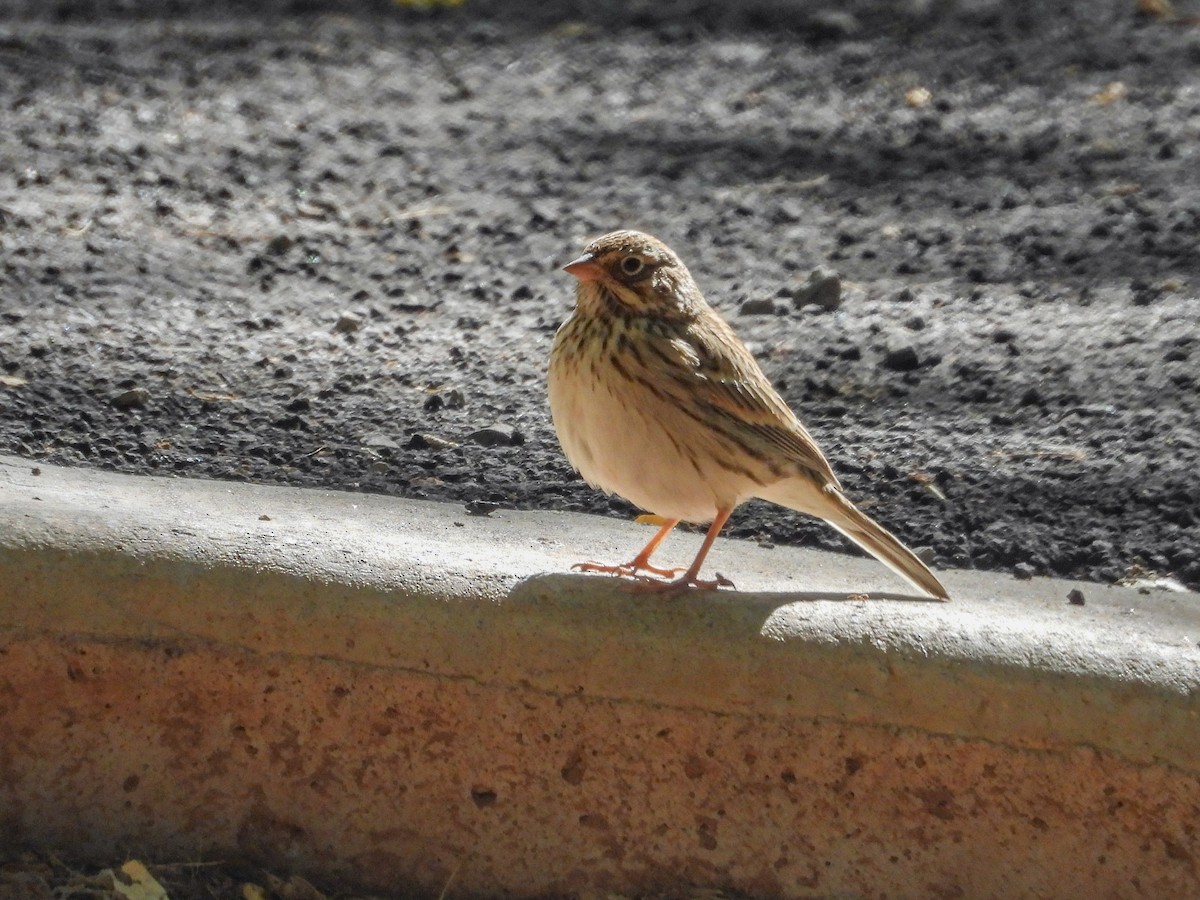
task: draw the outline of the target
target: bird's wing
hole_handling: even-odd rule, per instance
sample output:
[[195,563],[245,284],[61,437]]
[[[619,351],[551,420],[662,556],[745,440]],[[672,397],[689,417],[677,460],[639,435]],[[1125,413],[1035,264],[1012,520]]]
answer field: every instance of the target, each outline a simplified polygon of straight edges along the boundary
[[781,455],[789,462],[814,474],[840,490],[840,485],[828,462],[807,430],[771,385],[750,352],[727,324],[719,320],[719,325],[702,320],[668,342],[665,353],[656,354],[666,370],[661,373],[682,381],[690,400],[702,404],[716,427],[769,456]]

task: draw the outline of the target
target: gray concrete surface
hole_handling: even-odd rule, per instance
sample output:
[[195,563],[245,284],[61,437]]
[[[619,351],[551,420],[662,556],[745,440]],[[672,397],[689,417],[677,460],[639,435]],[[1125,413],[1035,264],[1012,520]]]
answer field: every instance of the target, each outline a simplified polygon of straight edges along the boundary
[[[631,594],[612,579],[567,574],[572,561],[626,559],[650,533],[645,527],[582,516],[504,511],[483,519],[453,506],[354,494],[119,475],[46,466],[0,457],[0,735],[0,833],[6,840],[85,851],[240,856],[377,889],[436,895],[452,875],[458,892],[473,896],[588,895],[700,886],[767,896],[1177,896],[1199,893],[1200,596],[1035,579],[1029,583],[973,572],[944,572],[954,603],[919,602],[872,560],[721,540],[709,559],[742,590],[666,599]],[[667,543],[662,560],[687,561],[700,539],[686,534]],[[1072,587],[1084,592],[1085,606],[1067,604]]]

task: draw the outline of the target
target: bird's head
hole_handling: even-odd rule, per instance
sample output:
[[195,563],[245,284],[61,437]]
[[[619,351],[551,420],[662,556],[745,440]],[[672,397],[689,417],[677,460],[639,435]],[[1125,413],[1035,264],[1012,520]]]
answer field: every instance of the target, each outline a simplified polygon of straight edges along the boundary
[[579,295],[581,301],[594,295],[618,304],[622,312],[635,315],[668,310],[687,310],[699,300],[699,294],[687,269],[671,249],[658,239],[637,231],[624,230],[609,233],[589,243],[581,256],[564,266],[564,270],[580,280]]

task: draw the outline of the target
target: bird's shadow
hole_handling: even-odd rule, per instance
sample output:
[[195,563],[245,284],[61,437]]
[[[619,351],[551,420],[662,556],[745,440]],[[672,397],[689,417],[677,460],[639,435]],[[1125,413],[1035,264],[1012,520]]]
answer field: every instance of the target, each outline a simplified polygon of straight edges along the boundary
[[509,599],[519,602],[524,598],[552,594],[574,604],[596,601],[616,602],[622,605],[633,603],[654,603],[691,607],[724,607],[735,605],[745,610],[772,611],[786,605],[801,603],[863,603],[890,602],[941,605],[947,601],[919,595],[893,592],[781,591],[688,588],[675,593],[663,594],[638,590],[638,585],[646,583],[627,578],[573,573],[541,573],[522,580],[509,591]]

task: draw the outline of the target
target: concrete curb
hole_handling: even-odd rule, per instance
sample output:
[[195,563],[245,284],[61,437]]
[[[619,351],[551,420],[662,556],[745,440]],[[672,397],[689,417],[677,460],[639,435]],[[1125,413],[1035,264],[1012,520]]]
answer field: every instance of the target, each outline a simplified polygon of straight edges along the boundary
[[[456,896],[628,893],[690,885],[768,896],[1179,896],[1200,894],[1200,597],[1037,580],[1023,584],[980,573],[947,572],[951,605],[904,600],[888,572],[869,560],[721,541],[711,560],[744,590],[664,600],[630,595],[609,579],[561,574],[579,558],[624,559],[644,537],[634,525],[572,515],[506,512],[484,519],[449,506],[363,495],[115,475],[0,458],[0,736],[0,836],[94,854],[236,855],[374,889],[436,895],[453,873]],[[663,557],[687,558],[698,535],[668,544]],[[1065,594],[1078,585],[1088,605],[1068,606]]]

